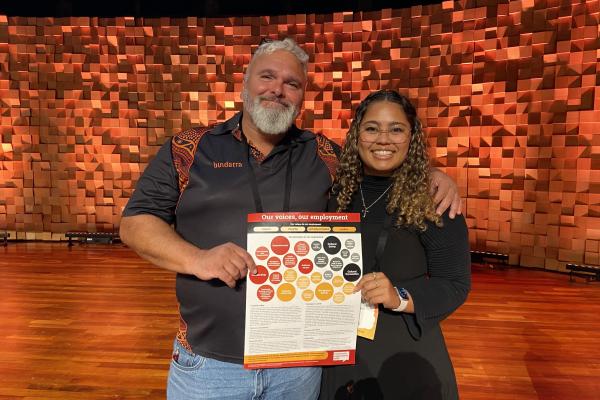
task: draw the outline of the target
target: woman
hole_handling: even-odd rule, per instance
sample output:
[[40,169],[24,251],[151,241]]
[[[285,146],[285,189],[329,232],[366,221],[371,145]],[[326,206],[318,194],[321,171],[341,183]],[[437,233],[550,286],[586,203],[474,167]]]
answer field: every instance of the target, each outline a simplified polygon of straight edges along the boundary
[[407,98],[394,91],[384,90],[370,94],[359,106],[344,145],[330,206],[331,211],[361,212],[362,219],[363,263],[364,274],[357,286],[366,302],[379,308],[374,340],[357,337],[356,365],[324,368],[320,399],[458,399],[455,375],[439,324],[465,301],[470,287],[470,260],[467,231],[464,219],[460,214],[454,219],[437,215],[428,191],[429,165],[424,134],[415,109]]

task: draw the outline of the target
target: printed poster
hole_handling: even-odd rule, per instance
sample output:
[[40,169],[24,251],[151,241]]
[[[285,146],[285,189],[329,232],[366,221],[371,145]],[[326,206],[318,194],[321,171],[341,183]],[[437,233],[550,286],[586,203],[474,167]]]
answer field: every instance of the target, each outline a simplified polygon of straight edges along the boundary
[[362,274],[362,248],[360,232],[360,217],[358,213],[258,213],[248,215],[248,251],[253,257],[257,265],[257,273],[247,277],[244,367],[249,369],[266,368],[355,364],[356,337],[361,301],[360,293],[352,293]]

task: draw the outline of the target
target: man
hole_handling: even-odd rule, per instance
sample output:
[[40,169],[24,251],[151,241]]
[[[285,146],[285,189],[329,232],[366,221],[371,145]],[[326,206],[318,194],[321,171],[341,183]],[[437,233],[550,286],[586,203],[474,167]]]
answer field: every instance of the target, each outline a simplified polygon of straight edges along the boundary
[[[286,368],[248,371],[242,368],[245,312],[245,276],[257,268],[246,250],[246,215],[255,212],[306,211],[325,211],[329,192],[337,163],[334,144],[321,135],[299,129],[293,125],[302,105],[307,77],[308,55],[290,39],[261,44],[246,70],[242,95],[243,112],[208,131],[192,130],[179,134],[163,146],[144,172],[124,212],[120,230],[121,239],[143,257],[160,267],[177,272],[176,288],[181,318],[180,329],[175,341],[167,391],[169,399],[315,399],[319,394],[320,368]],[[460,201],[454,190],[441,206],[445,207],[454,200],[454,212],[459,211]],[[446,176],[438,172],[438,182],[451,182]]]

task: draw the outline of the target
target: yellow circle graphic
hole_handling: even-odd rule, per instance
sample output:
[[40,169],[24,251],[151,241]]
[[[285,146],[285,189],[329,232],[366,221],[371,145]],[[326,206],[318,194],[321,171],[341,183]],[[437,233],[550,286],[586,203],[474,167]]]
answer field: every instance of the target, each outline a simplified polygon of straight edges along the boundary
[[306,289],[310,285],[310,281],[308,277],[304,276],[300,276],[296,282],[297,287],[301,289]]
[[311,301],[314,297],[314,293],[312,290],[308,289],[302,292],[302,299],[307,302]]
[[322,278],[322,274],[318,272],[313,272],[315,273],[311,274],[311,281],[316,284],[320,282],[321,282]]
[[332,284],[336,287],[340,287],[343,285],[344,281],[343,277],[341,276],[335,276],[332,281]]
[[297,276],[297,272],[295,270],[291,269],[284,271],[284,280],[288,282],[292,282],[296,280]]
[[293,299],[296,293],[294,286],[288,283],[283,283],[285,284],[280,285],[277,290],[277,297],[282,301],[289,301]]
[[345,297],[343,293],[338,292],[333,295],[333,300],[336,304],[340,304],[344,302]]
[[353,283],[346,283],[343,287],[343,293],[344,293],[348,295],[354,294],[353,293],[355,286]]
[[323,301],[328,300],[333,296],[333,289],[332,285],[327,282],[323,282],[316,287],[315,292],[316,296],[318,299]]

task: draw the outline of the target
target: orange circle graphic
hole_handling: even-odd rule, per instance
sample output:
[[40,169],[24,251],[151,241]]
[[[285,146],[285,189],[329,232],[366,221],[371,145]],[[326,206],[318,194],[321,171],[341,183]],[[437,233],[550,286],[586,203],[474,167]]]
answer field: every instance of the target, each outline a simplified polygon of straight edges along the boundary
[[269,281],[274,284],[279,284],[282,280],[282,274],[278,272],[273,272],[269,277]]
[[338,292],[333,295],[333,299],[334,303],[339,304],[343,303],[345,299],[345,297],[343,293]]
[[290,245],[289,241],[286,237],[282,236],[276,236],[271,242],[271,249],[274,253],[278,255],[282,255],[287,253],[290,247]]
[[280,285],[277,290],[277,297],[282,301],[289,301],[293,299],[296,293],[296,290],[293,285],[292,285],[288,283],[283,283],[285,284]]
[[346,283],[343,287],[343,289],[342,289],[345,294],[350,295],[354,293],[354,291],[355,285],[352,283]]
[[262,301],[266,302],[271,300],[273,298],[274,294],[274,290],[271,286],[267,285],[262,285],[264,286],[260,286],[257,290],[257,298]]
[[316,296],[318,299],[323,301],[328,300],[333,296],[333,289],[332,285],[327,282],[323,282],[316,287],[315,292]]
[[303,241],[300,241],[295,244],[294,248],[294,252],[298,255],[302,257],[307,255],[309,252],[309,246],[307,242]]
[[310,285],[310,281],[308,277],[304,276],[300,276],[297,280],[296,283],[297,287],[301,289],[305,289]]
[[290,268],[294,267],[297,263],[297,258],[294,254],[290,253],[288,254],[286,254],[283,258],[283,262],[284,266]]
[[287,282],[292,282],[296,280],[297,276],[297,272],[293,269],[289,269],[284,272],[284,280]]
[[269,255],[269,251],[267,247],[261,246],[262,247],[258,247],[255,251],[255,255],[257,259],[261,260],[265,260]]
[[316,284],[317,283],[321,282],[322,278],[322,274],[318,272],[313,272],[315,273],[311,274],[311,281]]
[[281,265],[281,260],[277,257],[272,257],[267,260],[267,267],[272,270],[277,270]]
[[308,302],[312,300],[314,297],[314,293],[312,290],[308,289],[307,289],[302,292],[302,298],[303,300]]
[[344,281],[343,277],[339,276],[335,276],[332,280],[332,284],[336,287],[339,287],[343,285]]
[[301,273],[306,274],[310,273],[313,269],[313,264],[311,260],[309,259],[302,259],[298,264],[298,268]]
[[268,270],[265,267],[261,265],[257,265],[255,273],[249,275],[250,280],[255,284],[261,284],[265,283],[268,278],[269,272],[268,274]]

